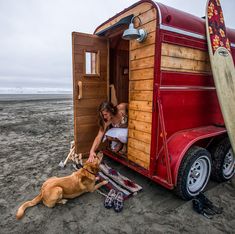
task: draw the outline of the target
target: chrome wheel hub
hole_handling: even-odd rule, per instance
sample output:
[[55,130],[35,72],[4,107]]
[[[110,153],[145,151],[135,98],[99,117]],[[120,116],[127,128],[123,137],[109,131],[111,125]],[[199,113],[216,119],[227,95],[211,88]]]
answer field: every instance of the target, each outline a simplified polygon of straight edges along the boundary
[[225,178],[228,177],[230,177],[233,173],[234,172],[235,160],[233,152],[231,148],[230,149],[226,155],[224,160],[223,169],[223,174]]
[[211,167],[210,160],[205,156],[201,156],[194,162],[190,169],[187,180],[187,188],[188,192],[192,194],[200,192],[203,189],[207,182],[209,178]]

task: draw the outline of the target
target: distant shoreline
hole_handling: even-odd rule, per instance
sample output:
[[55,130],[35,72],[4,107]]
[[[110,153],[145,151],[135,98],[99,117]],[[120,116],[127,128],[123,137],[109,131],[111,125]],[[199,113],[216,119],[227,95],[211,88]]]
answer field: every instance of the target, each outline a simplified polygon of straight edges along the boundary
[[10,102],[27,101],[43,101],[50,100],[67,99],[72,99],[72,94],[0,94],[0,102]]

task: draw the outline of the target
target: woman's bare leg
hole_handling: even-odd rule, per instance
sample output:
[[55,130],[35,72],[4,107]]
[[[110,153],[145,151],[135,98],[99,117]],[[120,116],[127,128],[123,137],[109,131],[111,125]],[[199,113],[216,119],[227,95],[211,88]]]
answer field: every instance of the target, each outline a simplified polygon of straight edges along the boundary
[[111,142],[110,143],[113,141],[117,143],[116,144],[114,148],[110,150],[112,150],[114,152],[118,152],[122,149],[123,145],[123,143],[119,141],[119,139],[108,136],[107,135],[107,140]]
[[118,141],[116,145],[113,150],[114,152],[118,152],[122,149],[123,145],[123,143],[119,141]]
[[119,152],[122,154],[126,154],[127,152],[127,144],[123,144],[123,146],[121,150]]

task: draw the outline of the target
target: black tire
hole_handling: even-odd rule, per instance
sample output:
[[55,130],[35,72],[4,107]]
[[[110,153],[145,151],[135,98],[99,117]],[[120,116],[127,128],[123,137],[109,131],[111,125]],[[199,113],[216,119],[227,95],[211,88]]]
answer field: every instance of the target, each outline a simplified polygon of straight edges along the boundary
[[212,158],[212,169],[211,178],[216,181],[218,182],[222,182],[230,180],[233,176],[235,172],[234,165],[235,161],[235,157],[228,137],[221,141],[211,150]]
[[208,182],[210,176],[211,170],[211,156],[209,152],[205,149],[197,146],[193,146],[188,150],[183,159],[180,166],[178,173],[177,180],[177,184],[175,190],[176,194],[180,197],[185,200],[189,200],[191,199],[204,189]]

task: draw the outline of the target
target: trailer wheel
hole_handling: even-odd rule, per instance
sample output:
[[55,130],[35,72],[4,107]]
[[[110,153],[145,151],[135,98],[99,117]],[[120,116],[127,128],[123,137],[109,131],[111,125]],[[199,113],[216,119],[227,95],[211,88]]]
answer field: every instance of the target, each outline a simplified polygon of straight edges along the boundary
[[180,166],[177,179],[177,185],[175,190],[176,194],[185,200],[189,200],[198,194],[204,189],[208,182],[210,176],[211,170],[211,157],[209,152],[205,149],[197,146],[194,146],[188,150],[183,159]]
[[211,175],[212,179],[218,182],[222,182],[227,181],[232,178],[235,172],[235,157],[230,143],[229,138],[225,138],[215,146],[212,150],[212,171]]

